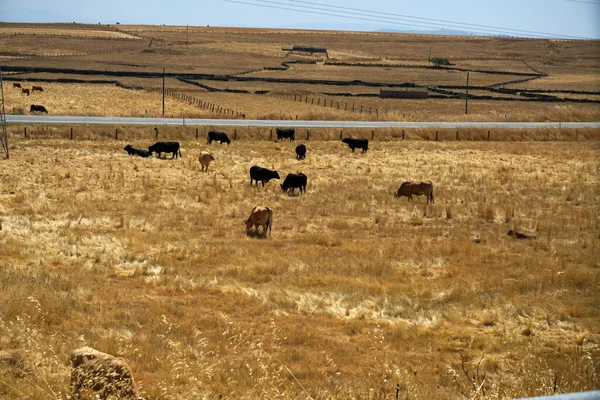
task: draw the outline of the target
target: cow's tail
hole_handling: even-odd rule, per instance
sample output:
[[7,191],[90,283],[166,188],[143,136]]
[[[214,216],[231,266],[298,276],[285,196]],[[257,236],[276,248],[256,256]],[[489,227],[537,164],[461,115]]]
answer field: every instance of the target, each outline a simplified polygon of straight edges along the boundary
[[178,153],[179,157],[182,157],[180,149],[178,149]]
[[432,186],[432,187],[430,195],[430,200],[432,204],[434,204],[434,200],[433,185]]
[[268,213],[268,221],[269,235],[272,236],[272,217],[273,213],[271,209],[267,207]]

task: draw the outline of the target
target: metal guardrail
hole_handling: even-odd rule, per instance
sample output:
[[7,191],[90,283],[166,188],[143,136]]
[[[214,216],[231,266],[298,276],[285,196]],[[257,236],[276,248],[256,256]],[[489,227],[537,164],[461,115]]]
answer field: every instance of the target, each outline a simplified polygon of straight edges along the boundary
[[588,392],[583,392],[563,394],[530,398],[522,398],[518,400],[600,400],[600,391],[586,391]]
[[94,117],[72,116],[44,116],[22,115],[6,115],[7,123],[44,124],[58,124],[139,125],[222,126],[267,127],[279,127],[284,126],[300,128],[405,128],[428,128],[451,129],[477,128],[486,129],[569,129],[600,128],[600,122],[413,122],[391,121],[329,121],[307,120],[261,120],[239,119],[201,119],[179,118],[153,118],[131,117]]

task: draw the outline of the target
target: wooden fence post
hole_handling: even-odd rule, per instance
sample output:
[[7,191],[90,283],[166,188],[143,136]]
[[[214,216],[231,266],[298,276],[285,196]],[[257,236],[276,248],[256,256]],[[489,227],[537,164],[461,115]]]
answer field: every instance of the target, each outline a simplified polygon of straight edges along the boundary
[[195,131],[196,139],[197,141],[198,139],[198,129],[197,127]]
[[371,140],[374,140],[374,130],[372,130]]
[[459,132],[457,129],[456,134],[456,141],[460,140],[459,139]]
[[490,130],[488,130],[488,133],[487,140],[490,141],[491,135]]
[[402,133],[402,140],[405,140],[405,132],[403,128]]
[[158,131],[157,127],[154,127],[155,133],[155,138],[158,139]]
[[237,140],[237,131],[238,130],[234,129],[234,140]]
[[340,140],[342,140],[343,136],[343,132],[341,129],[340,134]]
[[269,140],[272,140],[272,133],[273,133],[271,128],[270,131]]
[[115,131],[115,140],[118,140],[118,128],[116,128]]
[[24,138],[27,138],[27,129],[28,128],[24,127]]
[[436,132],[435,141],[438,141],[438,132],[436,129]]
[[310,140],[310,132],[307,128],[306,135],[306,140]]
[[71,126],[70,131],[70,139],[73,140],[73,129]]

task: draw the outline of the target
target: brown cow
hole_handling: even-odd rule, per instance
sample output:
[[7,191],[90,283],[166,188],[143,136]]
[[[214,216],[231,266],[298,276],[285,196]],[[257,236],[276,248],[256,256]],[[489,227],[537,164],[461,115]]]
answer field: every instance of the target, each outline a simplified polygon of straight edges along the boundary
[[44,92],[43,88],[41,87],[43,86],[32,86],[31,91],[32,92],[37,91]]
[[30,94],[30,90],[25,88],[22,88],[22,94],[26,94],[28,97]]
[[252,226],[254,226],[257,234],[259,225],[263,227],[263,235],[266,236],[267,234],[267,230],[269,230],[269,234],[271,234],[272,224],[272,218],[273,212],[269,207],[255,206],[247,220],[244,221],[247,229],[247,233],[250,234]]
[[432,181],[414,182],[408,181],[401,184],[394,196],[399,197],[404,196],[408,197],[409,201],[412,200],[412,195],[425,195],[427,199],[427,203],[434,203],[433,186]]
[[22,88],[20,83],[16,82],[13,83],[13,88]]
[[208,171],[208,168],[211,161],[215,160],[211,153],[209,153],[204,151],[200,154],[198,159],[202,167],[202,172],[206,167],[206,171]]
[[99,392],[101,398],[105,399],[112,395],[120,399],[140,399],[130,368],[124,359],[115,357],[109,354],[103,353],[92,348],[88,347],[82,347],[71,352],[71,364],[73,369],[71,376],[71,383],[74,399],[81,399],[81,389],[86,388]]

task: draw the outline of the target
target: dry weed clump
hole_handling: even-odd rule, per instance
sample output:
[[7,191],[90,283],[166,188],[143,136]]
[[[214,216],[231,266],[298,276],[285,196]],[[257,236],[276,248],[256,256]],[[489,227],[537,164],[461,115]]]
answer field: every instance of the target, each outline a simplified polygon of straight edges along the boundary
[[[25,139],[20,131],[11,131],[11,158],[2,162],[0,201],[0,398],[64,398],[69,392],[68,353],[84,344],[127,359],[144,396],[151,398],[201,398],[205,397],[358,399],[393,397],[399,384],[399,398],[514,397],[598,388],[599,363],[597,206],[600,194],[597,167],[598,149],[594,142],[371,141],[368,154],[351,153],[333,129],[318,132],[327,140],[302,140],[308,146],[307,160],[295,160],[295,143],[270,141],[268,130],[244,128],[230,145],[208,144],[201,128],[196,142],[194,128],[159,128],[159,139],[181,141],[183,157],[175,160],[131,157],[122,149],[127,142],[142,148],[155,141],[155,132],[144,128],[123,128],[117,141],[101,128],[78,128],[74,141],[60,135],[67,131],[60,127],[53,131],[40,128]],[[286,195],[274,180],[262,187],[250,186],[248,168],[255,164],[278,170],[282,178],[289,172],[304,172],[308,178],[307,192],[301,196]],[[243,223],[253,206],[261,204],[274,209],[273,235],[267,239],[248,237]],[[426,204],[425,199],[394,198],[393,193],[404,180],[427,180],[434,182],[435,204]],[[506,235],[511,228],[535,232],[537,240],[521,241]],[[200,151],[210,151],[216,159],[204,173],[197,159]],[[371,132],[356,131],[358,138]]]

